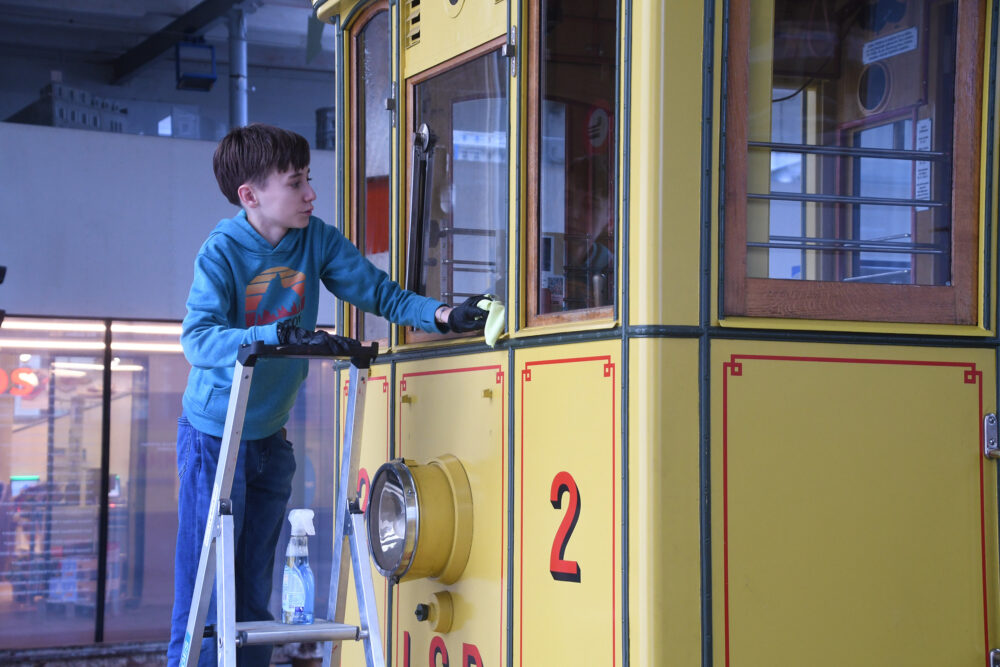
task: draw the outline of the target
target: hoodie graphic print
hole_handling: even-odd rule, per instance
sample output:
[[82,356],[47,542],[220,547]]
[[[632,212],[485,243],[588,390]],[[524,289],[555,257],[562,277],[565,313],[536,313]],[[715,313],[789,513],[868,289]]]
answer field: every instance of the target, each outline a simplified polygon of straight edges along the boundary
[[305,301],[306,274],[282,265],[264,270],[252,279],[246,289],[244,312],[246,327],[272,323],[296,315],[302,311]]

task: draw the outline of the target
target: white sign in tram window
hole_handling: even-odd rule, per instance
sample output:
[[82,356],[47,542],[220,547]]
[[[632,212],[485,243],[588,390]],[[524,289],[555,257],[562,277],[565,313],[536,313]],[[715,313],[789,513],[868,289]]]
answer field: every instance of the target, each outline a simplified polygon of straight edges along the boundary
[[915,50],[918,45],[918,34],[916,26],[867,42],[863,47],[862,58],[865,65],[882,60],[904,53]]
[[[914,198],[920,200],[931,200],[931,163],[927,161],[917,161],[915,167],[915,189]],[[931,141],[932,119],[928,118],[916,121],[916,151],[931,151]],[[917,206],[916,211],[926,211],[929,207]]]

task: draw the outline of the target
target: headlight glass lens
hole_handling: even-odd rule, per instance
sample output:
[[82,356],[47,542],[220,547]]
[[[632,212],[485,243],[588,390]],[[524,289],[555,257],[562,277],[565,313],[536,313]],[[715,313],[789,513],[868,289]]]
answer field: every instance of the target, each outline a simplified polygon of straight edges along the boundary
[[371,499],[366,510],[366,520],[370,552],[377,568],[385,577],[402,576],[410,566],[416,541],[416,494],[409,471],[402,463],[393,461],[381,466],[372,481]]
[[377,491],[378,504],[376,517],[378,533],[377,544],[382,556],[376,558],[384,569],[395,569],[399,564],[402,558],[406,535],[406,516],[403,490],[397,476],[388,474],[383,476],[384,482]]

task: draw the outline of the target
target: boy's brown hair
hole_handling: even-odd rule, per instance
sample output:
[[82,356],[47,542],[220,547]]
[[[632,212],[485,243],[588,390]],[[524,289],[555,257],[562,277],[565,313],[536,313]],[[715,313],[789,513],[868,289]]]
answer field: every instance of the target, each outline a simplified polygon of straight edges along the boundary
[[298,170],[308,166],[310,162],[310,150],[307,140],[297,133],[266,124],[255,123],[247,126],[232,129],[218,144],[213,157],[213,169],[220,189],[225,197],[234,205],[241,206],[238,194],[239,187],[245,183],[262,184],[271,173],[287,171],[291,167]]

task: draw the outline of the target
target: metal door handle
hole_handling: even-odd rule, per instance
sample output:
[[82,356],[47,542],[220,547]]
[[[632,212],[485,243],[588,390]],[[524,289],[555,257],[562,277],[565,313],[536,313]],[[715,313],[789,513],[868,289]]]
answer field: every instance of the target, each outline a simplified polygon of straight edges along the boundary
[[[998,442],[998,421],[996,413],[989,413],[984,416],[983,423],[983,452],[985,457],[989,459],[1000,459],[1000,442]],[[994,667],[1000,667],[1000,649],[991,652],[991,661],[994,653],[997,654],[997,661],[993,662]]]

